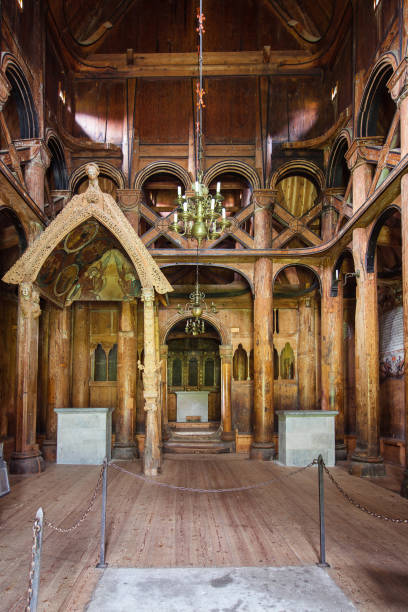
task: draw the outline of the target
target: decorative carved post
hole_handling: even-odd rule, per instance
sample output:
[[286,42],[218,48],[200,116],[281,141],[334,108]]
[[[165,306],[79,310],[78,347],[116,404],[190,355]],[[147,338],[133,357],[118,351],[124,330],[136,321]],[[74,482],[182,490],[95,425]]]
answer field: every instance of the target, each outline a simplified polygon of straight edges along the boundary
[[307,297],[300,300],[299,307],[299,326],[298,355],[297,359],[298,363],[299,399],[299,410],[316,410],[316,356],[314,301],[313,297]]
[[161,374],[161,390],[162,412],[162,436],[164,440],[168,440],[170,436],[170,431],[168,423],[168,355],[168,347],[165,343],[165,345],[160,345],[160,352]]
[[347,458],[347,452],[344,440],[344,367],[343,344],[343,290],[341,278],[337,284],[333,284],[331,263],[327,261],[322,274],[321,330],[321,410],[338,410],[336,421],[336,460],[342,460]]
[[122,301],[120,310],[119,321],[118,346],[118,367],[117,371],[118,391],[118,399],[116,425],[115,440],[113,455],[114,459],[126,459],[130,460],[137,456],[137,448],[134,437],[135,433],[136,390],[137,342],[136,324],[133,304],[127,301]]
[[144,371],[143,376],[144,394],[146,417],[146,428],[143,469],[145,474],[152,476],[157,475],[160,469],[161,463],[160,437],[158,423],[158,386],[157,381],[160,365],[156,363],[155,331],[154,310],[154,288],[143,288],[142,293],[142,300],[144,304]]
[[383,144],[383,137],[365,137],[363,138],[355,138],[345,156],[349,168],[353,174],[353,181],[352,185],[353,193],[353,212],[356,212],[363,205],[367,198],[371,184],[372,178],[372,165],[368,163],[367,146],[379,146]]
[[25,176],[25,181],[28,192],[33,200],[34,200],[41,210],[44,210],[44,183],[46,171],[50,164],[51,159],[51,155],[44,143],[40,142],[41,143],[33,147],[31,161],[26,165]]
[[222,437],[223,441],[231,441],[234,439],[234,435],[232,431],[232,416],[231,397],[232,375],[232,358],[233,354],[232,349],[232,345],[220,345],[219,349],[221,361],[221,415]]
[[41,313],[39,302],[39,294],[32,284],[23,282],[19,287],[18,317],[17,330],[17,352],[16,405],[17,409],[16,428],[16,451],[12,453],[10,464],[10,472],[18,474],[43,472],[45,466],[36,441],[37,393],[38,359],[38,345],[39,317]]
[[332,197],[336,195],[340,196],[344,195],[344,188],[327,188],[322,195],[323,199],[322,215],[321,220],[321,230],[323,242],[327,242],[333,238],[337,223],[337,211],[332,202]]
[[64,408],[69,406],[69,392],[70,346],[71,320],[71,309],[67,308],[61,309],[52,305],[50,312],[49,339],[48,395],[48,403],[46,421],[46,439],[43,443],[43,453],[45,460],[56,462],[57,427],[57,416],[55,412],[55,408]]
[[353,230],[353,253],[355,268],[361,274],[357,280],[355,330],[356,400],[356,419],[357,441],[350,468],[350,473],[361,476],[379,476],[386,475],[383,460],[379,453],[379,340],[378,317],[377,288],[377,273],[367,273],[365,267],[365,256],[369,232],[363,228]]
[[[274,390],[273,355],[273,264],[271,259],[262,257],[255,262],[254,285],[255,289],[254,310],[254,439],[250,453],[251,459],[267,460],[274,456],[274,446],[272,437],[274,424],[274,417],[273,396]],[[254,194],[255,203],[254,218],[254,240],[256,249],[270,248],[272,243],[272,209],[276,196],[276,190],[256,190]]]
[[120,207],[135,231],[138,233],[139,227],[140,211],[143,195],[143,191],[140,189],[118,189],[117,192],[118,202]]
[[88,303],[84,302],[75,302],[74,307],[73,353],[72,366],[72,407],[89,407],[90,397],[89,381],[90,379],[90,350],[89,309]]

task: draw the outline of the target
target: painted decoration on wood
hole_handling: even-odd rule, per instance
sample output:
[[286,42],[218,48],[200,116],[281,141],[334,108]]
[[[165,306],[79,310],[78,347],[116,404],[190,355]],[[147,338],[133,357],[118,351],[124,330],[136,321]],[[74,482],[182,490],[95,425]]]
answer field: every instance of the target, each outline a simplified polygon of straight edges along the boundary
[[380,377],[384,379],[388,377],[402,377],[405,371],[404,356],[403,331],[403,306],[398,306],[381,314],[380,321]]
[[68,305],[77,300],[86,300],[117,301],[130,300],[140,296],[141,285],[134,267],[119,243],[108,230],[94,219],[89,219],[73,230],[61,241],[47,259],[41,269],[37,278],[37,283],[43,292],[55,301]]

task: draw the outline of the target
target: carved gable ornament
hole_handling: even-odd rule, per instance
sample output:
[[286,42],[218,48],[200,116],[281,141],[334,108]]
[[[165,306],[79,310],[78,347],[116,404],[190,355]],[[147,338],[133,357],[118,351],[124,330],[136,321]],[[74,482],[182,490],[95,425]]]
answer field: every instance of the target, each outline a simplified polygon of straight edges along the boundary
[[62,240],[74,229],[89,219],[94,218],[109,230],[122,246],[135,268],[143,288],[155,289],[158,293],[162,294],[173,291],[171,286],[159,268],[120,208],[110,194],[101,192],[98,181],[99,167],[94,163],[89,163],[86,168],[89,181],[89,186],[85,192],[72,198],[60,213],[4,276],[3,281],[13,284],[20,284],[26,282],[35,282],[43,264],[58,244]]

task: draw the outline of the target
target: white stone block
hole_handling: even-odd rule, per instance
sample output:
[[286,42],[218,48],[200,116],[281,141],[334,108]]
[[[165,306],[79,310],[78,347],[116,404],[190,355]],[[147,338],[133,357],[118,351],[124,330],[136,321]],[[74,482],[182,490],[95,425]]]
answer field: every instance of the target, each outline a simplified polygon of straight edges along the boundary
[[113,408],[59,408],[54,410],[58,416],[57,441],[57,464],[75,464],[98,465],[102,463],[105,457],[111,460],[111,417]]
[[282,465],[303,467],[321,454],[326,465],[335,466],[335,416],[339,413],[335,411],[319,411],[277,411],[279,422],[279,461]]

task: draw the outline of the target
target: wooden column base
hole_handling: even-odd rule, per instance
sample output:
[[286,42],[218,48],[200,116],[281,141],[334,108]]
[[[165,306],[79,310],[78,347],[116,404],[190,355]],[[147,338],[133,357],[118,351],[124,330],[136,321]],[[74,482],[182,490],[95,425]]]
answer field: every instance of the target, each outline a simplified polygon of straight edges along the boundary
[[56,440],[47,440],[47,439],[43,441],[42,446],[42,453],[43,457],[46,462],[53,462],[55,463],[57,459],[57,444]]
[[113,447],[112,458],[120,460],[132,460],[138,457],[138,449],[136,443],[118,444],[115,443]]
[[335,447],[335,458],[336,462],[338,461],[342,461],[347,459],[347,448],[345,443],[343,442],[336,442]]
[[223,431],[221,434],[221,439],[224,441],[234,441],[235,439],[235,432],[227,432]]
[[42,456],[39,450],[29,450],[31,451],[17,452],[13,452],[11,456],[9,467],[10,473],[15,474],[30,474],[39,473],[45,470],[45,464]]
[[351,459],[351,463],[349,469],[349,473],[356,476],[363,477],[378,477],[386,475],[384,461],[382,457],[369,458],[365,457],[361,457],[358,455],[354,454]]
[[276,452],[275,453],[275,448],[273,442],[268,442],[266,443],[252,443],[250,450],[250,459],[253,460],[264,461],[268,461],[272,460],[275,456]]

